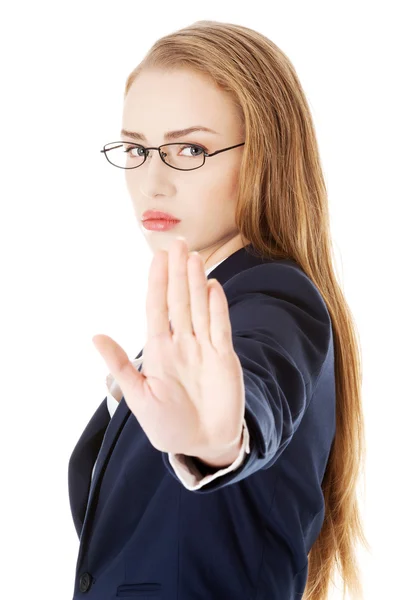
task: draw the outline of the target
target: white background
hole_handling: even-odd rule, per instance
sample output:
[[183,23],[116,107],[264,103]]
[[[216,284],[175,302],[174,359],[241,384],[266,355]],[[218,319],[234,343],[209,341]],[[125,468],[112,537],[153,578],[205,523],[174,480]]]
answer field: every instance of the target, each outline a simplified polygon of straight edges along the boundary
[[13,2],[3,8],[0,29],[1,73],[0,215],[2,415],[1,426],[2,598],[72,599],[78,541],[69,508],[67,473],[68,459],[83,429],[106,394],[105,379],[108,369],[90,339],[97,333],[108,333],[134,358],[145,344],[147,275],[152,256],[134,216],[123,173],[108,164],[100,150],[105,143],[117,139],[122,120],[123,95],[126,78],[156,39],[197,20],[208,19],[240,24],[256,29],[274,41],[291,59],[300,78],[312,110],[329,194],[332,232],[341,283],[356,320],[362,341],[364,381],[363,387],[368,449],[365,498],[361,489],[363,518],[372,553],[359,551],[366,600],[396,597],[399,559],[398,434],[399,402],[399,299],[397,294],[399,279],[399,102],[398,85],[399,61],[398,22],[395,18],[396,2],[263,2],[227,3],[223,10],[216,2],[192,2]]

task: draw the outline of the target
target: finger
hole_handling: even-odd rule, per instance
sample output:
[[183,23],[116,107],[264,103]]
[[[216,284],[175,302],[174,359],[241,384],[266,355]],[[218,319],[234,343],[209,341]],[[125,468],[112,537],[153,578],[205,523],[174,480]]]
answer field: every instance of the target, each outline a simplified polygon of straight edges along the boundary
[[188,334],[192,335],[191,303],[189,286],[187,265],[188,259],[188,248],[186,240],[181,238],[176,238],[173,242],[168,254],[168,282],[167,303],[174,333],[173,336]]
[[208,279],[210,311],[210,336],[211,342],[216,351],[223,355],[226,352],[231,352],[233,348],[231,324],[229,314],[229,305],[223,288],[219,282],[215,279]]
[[92,338],[93,343],[105,362],[111,374],[119,385],[124,395],[128,392],[134,396],[135,392],[139,398],[142,394],[143,385],[145,378],[130,361],[128,356],[121,346],[110,337],[102,334],[98,334]]
[[168,253],[163,250],[156,252],[153,257],[149,272],[148,281],[148,287],[146,301],[147,335],[148,338],[164,334],[170,335],[170,331],[167,300],[168,276]]
[[205,272],[203,258],[198,254],[190,254],[188,261],[188,274],[191,303],[191,310],[193,329],[195,336],[199,342],[210,342],[210,315],[207,280]]

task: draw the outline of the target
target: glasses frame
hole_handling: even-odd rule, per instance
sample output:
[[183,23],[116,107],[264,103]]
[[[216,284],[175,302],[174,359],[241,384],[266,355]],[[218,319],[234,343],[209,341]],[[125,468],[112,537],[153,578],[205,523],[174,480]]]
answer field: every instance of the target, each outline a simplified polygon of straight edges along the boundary
[[[120,140],[120,141],[106,143],[100,152],[105,154],[107,161],[115,167],[124,169],[125,170],[135,169],[143,165],[147,159],[149,154],[149,150],[158,150],[161,160],[169,167],[177,170],[186,171],[195,170],[204,166],[206,158],[214,156],[220,153],[246,144],[245,142],[221,149],[211,153],[206,152],[201,145],[189,142],[185,144],[185,142],[179,142],[164,144],[158,147],[146,147],[142,145],[131,142],[134,146],[139,147],[144,149],[145,153],[143,162],[141,164],[134,167],[121,167],[111,162],[107,156],[107,152],[111,149],[106,149],[106,146],[110,144],[129,144],[130,142]],[[171,145],[179,145],[194,146],[202,150],[203,159],[203,163],[197,167],[189,169],[182,169],[169,165],[164,159],[161,148]]]

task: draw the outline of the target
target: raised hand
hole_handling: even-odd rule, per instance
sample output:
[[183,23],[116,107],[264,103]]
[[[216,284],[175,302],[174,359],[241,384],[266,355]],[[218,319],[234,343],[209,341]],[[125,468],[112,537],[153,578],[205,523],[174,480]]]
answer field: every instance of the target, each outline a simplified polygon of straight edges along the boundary
[[102,334],[96,335],[91,339],[122,390],[126,402],[154,447],[163,452],[179,453],[200,457],[207,461],[240,447],[245,406],[245,394],[242,367],[233,347],[227,297],[222,287],[216,279],[207,280],[202,257],[196,253],[189,253],[185,238],[176,238],[168,251],[156,251],[150,266],[146,304],[147,326],[147,340],[143,350],[143,362],[141,373],[131,364],[125,351],[110,337]]

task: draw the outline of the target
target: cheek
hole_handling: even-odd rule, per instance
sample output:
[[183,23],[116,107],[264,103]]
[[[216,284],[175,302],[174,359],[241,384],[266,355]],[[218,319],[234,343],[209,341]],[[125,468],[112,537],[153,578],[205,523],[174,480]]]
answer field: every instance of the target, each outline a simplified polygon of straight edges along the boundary
[[215,164],[214,168],[205,173],[204,174],[203,178],[199,178],[198,182],[193,189],[203,191],[203,197],[212,198],[218,197],[224,200],[224,202],[234,202],[236,197],[239,179],[239,174],[240,170],[239,165],[222,166]]
[[195,189],[195,193],[192,196],[188,191],[188,198],[190,198],[191,206],[188,210],[188,215],[190,214],[193,223],[197,224],[199,230],[210,228],[219,230],[221,226],[229,228],[234,225],[234,219],[237,201],[237,192],[235,182],[228,179],[222,180],[214,181],[212,185]]
[[140,187],[142,179],[140,176],[140,174],[136,173],[133,175],[127,169],[124,171],[125,175],[125,180],[127,188],[133,197],[135,197],[140,190]]
[[125,170],[125,175],[126,188],[128,191],[131,203],[136,213],[139,211],[142,211],[149,206],[147,206],[150,200],[148,190],[146,193],[146,183],[144,182],[142,177],[132,177],[126,174],[129,171]]
[[218,165],[216,162],[212,169],[210,168],[207,172],[203,173],[203,177],[199,177],[198,181],[192,187],[200,197],[213,199],[216,197],[220,198],[227,202],[234,202],[236,198],[239,179],[240,166],[235,163],[230,165]]
[[238,186],[239,176],[239,172],[230,170],[226,173],[225,177],[219,177],[216,185],[214,189],[214,195],[216,195],[220,198],[220,202],[224,207],[226,211],[229,210],[234,211],[236,206],[237,200]]

